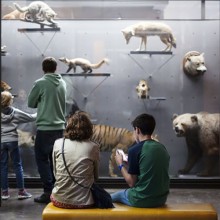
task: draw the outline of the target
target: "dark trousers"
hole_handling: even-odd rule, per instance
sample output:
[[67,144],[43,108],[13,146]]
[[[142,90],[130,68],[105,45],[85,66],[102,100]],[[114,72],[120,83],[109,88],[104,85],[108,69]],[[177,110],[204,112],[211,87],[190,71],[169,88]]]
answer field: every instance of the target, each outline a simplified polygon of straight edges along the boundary
[[53,130],[49,131],[37,130],[35,144],[35,156],[39,174],[40,174],[41,180],[43,184],[43,188],[45,193],[51,193],[54,185],[55,179],[53,173],[53,168],[52,157],[53,147],[55,140],[63,137],[63,130]]

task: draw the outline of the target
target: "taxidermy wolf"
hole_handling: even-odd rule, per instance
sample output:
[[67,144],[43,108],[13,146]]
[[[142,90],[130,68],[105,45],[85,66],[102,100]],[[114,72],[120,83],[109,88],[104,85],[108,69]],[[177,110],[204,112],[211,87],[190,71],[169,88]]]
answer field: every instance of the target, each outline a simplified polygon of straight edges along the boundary
[[85,73],[91,73],[93,69],[96,69],[100,67],[105,63],[108,63],[108,59],[105,58],[103,59],[99,62],[95,64],[92,64],[89,60],[82,58],[68,59],[64,57],[59,58],[60,61],[68,65],[69,67],[66,72],[67,74],[72,68],[75,74],[76,70],[76,67],[79,66],[82,68],[84,74]]
[[139,51],[142,50],[142,46],[144,45],[144,48],[146,52],[147,42],[147,37],[150,36],[155,36],[155,35],[159,36],[161,41],[167,46],[163,51],[171,51],[172,47],[175,47],[176,49],[176,42],[174,36],[173,36],[171,28],[167,25],[163,23],[153,22],[142,22],[129,26],[122,30],[122,32],[126,40],[127,45],[133,36],[142,38],[141,39],[141,43],[140,46],[137,50]]
[[31,3],[27,6],[22,8],[16,3],[14,3],[15,8],[20,12],[25,13],[24,20],[25,21],[31,22],[40,23],[44,22],[45,20],[54,26],[57,24],[54,20],[54,19],[57,14],[45,3],[41,1],[35,1]]

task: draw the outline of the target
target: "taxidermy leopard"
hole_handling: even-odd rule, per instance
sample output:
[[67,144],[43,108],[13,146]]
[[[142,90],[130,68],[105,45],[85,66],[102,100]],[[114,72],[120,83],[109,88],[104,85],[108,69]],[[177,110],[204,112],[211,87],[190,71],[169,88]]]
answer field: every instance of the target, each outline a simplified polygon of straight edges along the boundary
[[35,1],[31,3],[27,6],[22,8],[16,3],[14,3],[15,8],[20,12],[25,13],[25,17],[24,21],[32,22],[37,23],[43,24],[43,23],[45,20],[51,24],[52,26],[56,26],[57,24],[54,20],[54,19],[57,14],[45,3],[41,1]]
[[89,60],[82,58],[68,59],[64,57],[59,58],[60,61],[68,65],[69,67],[66,72],[67,74],[72,68],[75,74],[76,70],[76,67],[79,66],[80,66],[83,71],[83,73],[92,73],[93,69],[97,69],[103,65],[104,63],[108,63],[108,59],[105,58],[103,59],[99,62],[95,64],[92,64]]

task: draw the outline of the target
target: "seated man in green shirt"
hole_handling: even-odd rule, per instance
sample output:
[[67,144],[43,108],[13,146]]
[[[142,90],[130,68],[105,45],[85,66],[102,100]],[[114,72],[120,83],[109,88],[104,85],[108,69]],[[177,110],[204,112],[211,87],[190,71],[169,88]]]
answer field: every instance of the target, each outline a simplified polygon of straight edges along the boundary
[[116,153],[115,159],[118,166],[122,174],[130,188],[116,192],[111,195],[113,202],[118,202],[123,203],[130,206],[139,207],[157,207],[161,206],[165,204],[169,193],[169,185],[170,181],[169,176],[169,165],[170,157],[165,147],[160,143],[152,139],[152,134],[155,128],[156,123],[154,117],[148,114],[141,114],[135,118],[135,120],[131,123],[134,129],[134,133],[136,144],[129,149],[128,154],[128,170],[123,164],[123,159],[121,153]]

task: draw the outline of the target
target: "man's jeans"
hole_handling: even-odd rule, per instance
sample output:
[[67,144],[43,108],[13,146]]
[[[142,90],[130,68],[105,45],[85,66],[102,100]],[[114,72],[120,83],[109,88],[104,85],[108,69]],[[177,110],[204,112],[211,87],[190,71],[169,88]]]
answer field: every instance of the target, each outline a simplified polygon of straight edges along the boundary
[[18,189],[22,189],[24,188],[23,171],[22,165],[19,148],[18,147],[18,141],[12,141],[14,142],[9,142],[1,143],[1,177],[2,175],[1,182],[2,190],[4,191],[8,190],[8,163],[9,155],[11,159],[13,164],[14,171],[16,176],[17,186]]
[[115,202],[119,202],[125,204],[129,206],[131,206],[131,204],[128,199],[128,191],[127,189],[125,190],[121,190],[111,194],[112,201]]
[[37,130],[36,138],[35,143],[35,156],[39,174],[40,174],[41,180],[43,184],[44,192],[47,193],[51,193],[52,191],[55,180],[53,173],[53,169],[52,158],[53,147],[55,140],[63,137],[63,130],[57,130],[47,131]]

